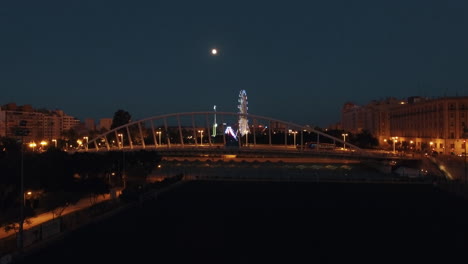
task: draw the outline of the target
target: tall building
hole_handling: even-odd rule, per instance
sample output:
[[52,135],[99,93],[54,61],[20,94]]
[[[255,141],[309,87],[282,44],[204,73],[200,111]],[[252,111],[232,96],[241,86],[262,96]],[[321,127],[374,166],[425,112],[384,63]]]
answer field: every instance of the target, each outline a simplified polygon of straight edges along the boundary
[[63,131],[74,128],[81,123],[77,118],[67,115],[61,110],[57,110],[35,109],[30,105],[17,106],[15,103],[10,103],[0,107],[0,136],[11,137],[13,138],[18,137],[16,132],[20,125],[29,131],[29,134],[22,139],[25,141],[40,141],[44,140],[49,141],[53,139],[60,139]]
[[0,137],[5,137],[6,135],[6,112],[1,110],[1,107],[0,110]]
[[379,101],[375,100],[364,106],[360,106],[349,102],[344,104],[342,111],[342,118],[341,122],[342,128],[346,131],[357,134],[364,130],[368,130],[373,135],[379,139],[382,140],[390,136],[390,118],[389,114],[391,110],[405,103],[405,101],[390,97]]
[[112,118],[101,118],[99,122],[99,125],[98,130],[107,129],[105,130],[110,130],[112,123]]
[[364,129],[369,130],[374,136],[378,138],[380,144],[385,146],[386,142],[395,142],[399,149],[412,149],[422,151],[435,151],[439,153],[448,154],[452,153],[457,154],[466,152],[465,140],[468,136],[468,96],[458,97],[446,97],[431,99],[417,96],[413,96],[403,100],[398,100],[393,98],[380,101],[374,101],[365,106],[357,106],[348,103],[344,105],[342,112],[342,124],[344,130],[354,133],[358,133]]
[[88,118],[86,118],[84,122],[85,127],[88,131],[92,131],[96,130],[96,127],[94,119]]
[[80,125],[80,120],[72,116],[67,115],[63,115],[62,118],[63,122],[62,124],[63,130],[68,130],[76,127]]
[[409,98],[408,103],[397,108],[390,113],[390,124],[392,136],[398,137],[398,141],[404,145],[408,145],[420,150],[431,150],[446,154],[452,153],[459,154],[466,151],[466,147],[464,143],[466,136],[468,120],[468,96],[462,97],[446,97],[434,99],[426,99],[418,97],[413,98]]
[[63,130],[62,122],[62,118],[58,113],[54,112],[53,112],[49,115],[44,115],[44,126],[43,139],[50,139],[48,140],[55,139],[59,139],[61,134]]

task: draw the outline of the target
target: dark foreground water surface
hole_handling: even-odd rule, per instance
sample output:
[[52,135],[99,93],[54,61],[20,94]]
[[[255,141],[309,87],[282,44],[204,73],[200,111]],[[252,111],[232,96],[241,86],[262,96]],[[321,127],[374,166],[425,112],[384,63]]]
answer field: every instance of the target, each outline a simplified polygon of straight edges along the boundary
[[24,263],[232,263],[464,263],[468,263],[468,206],[458,199],[435,189],[431,185],[399,184],[307,183],[200,181],[185,183],[161,196],[155,201],[146,202],[143,206],[131,209],[106,220],[91,225],[67,236],[62,240],[26,257]]

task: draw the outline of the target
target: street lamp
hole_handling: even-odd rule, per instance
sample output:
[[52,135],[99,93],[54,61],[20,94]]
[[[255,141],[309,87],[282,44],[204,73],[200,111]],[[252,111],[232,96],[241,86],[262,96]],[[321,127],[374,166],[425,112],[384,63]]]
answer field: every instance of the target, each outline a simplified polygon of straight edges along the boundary
[[343,133],[342,135],[344,139],[343,140],[343,145],[344,143],[343,148],[345,149],[346,148],[345,145],[346,140],[346,136],[348,136],[348,134],[347,133]]
[[123,185],[123,189],[127,188],[126,187],[126,183],[125,168],[125,153],[123,147],[123,135],[124,134],[120,133],[118,135],[121,139],[119,143],[122,147],[122,175]]
[[36,143],[34,142],[30,142],[29,145],[30,149],[31,147],[34,152],[36,145]]
[[398,137],[393,137],[391,138],[393,142],[393,153],[396,153],[395,145],[398,140]]
[[161,133],[163,132],[160,131],[155,132],[158,134],[159,138],[159,145],[162,145],[161,140]]
[[[24,205],[26,204],[26,200],[30,200],[32,195],[32,193],[33,192],[29,191],[23,194],[24,198],[23,199]],[[26,197],[27,195],[27,199]]]
[[85,149],[88,150],[88,136],[84,136],[83,139],[87,140],[86,141]]
[[296,146],[296,134],[299,132],[295,131],[292,131],[292,132],[294,136],[294,140],[293,143],[294,141],[294,146]]
[[26,120],[21,120],[19,123],[19,127],[16,128],[15,135],[21,137],[21,157],[20,180],[20,215],[19,228],[17,240],[17,244],[20,251],[21,253],[23,249],[23,235],[24,213],[24,202],[25,204],[24,197],[24,146],[23,148],[24,142],[24,137],[28,135],[29,135],[29,130],[26,128],[27,122]]
[[44,147],[47,146],[47,142],[43,140],[43,141],[40,142],[41,147],[42,151],[44,151]]
[[465,147],[464,158],[464,182],[466,185],[467,181],[467,141],[465,138],[464,143]]
[[200,141],[200,145],[203,145],[203,130],[198,130],[199,134],[200,132],[200,138],[201,136]]
[[54,144],[55,148],[57,148],[57,140],[55,139],[50,140],[55,143]]
[[124,134],[120,133],[119,132],[118,137],[120,137],[119,146],[120,147],[124,148],[123,147],[123,135]]

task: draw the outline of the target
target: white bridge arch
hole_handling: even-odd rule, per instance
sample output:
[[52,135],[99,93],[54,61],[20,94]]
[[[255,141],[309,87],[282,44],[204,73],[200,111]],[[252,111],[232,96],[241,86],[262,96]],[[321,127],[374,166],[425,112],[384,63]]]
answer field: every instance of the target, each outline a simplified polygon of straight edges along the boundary
[[[79,151],[97,151],[154,149],[163,148],[208,147],[229,147],[229,139],[224,132],[228,126],[236,128],[239,117],[248,118],[250,126],[250,133],[238,139],[236,147],[242,148],[246,147],[253,148],[264,145],[275,146],[293,147],[303,151],[306,138],[319,144],[322,136],[328,141],[332,140],[334,144],[338,143],[342,146],[360,153],[366,151],[354,145],[308,126],[301,125],[268,117],[251,114],[245,114],[230,112],[222,112],[210,111],[208,112],[184,112],[155,116],[135,121],[115,128],[85,142]],[[217,128],[221,133],[214,137],[209,132]],[[284,134],[284,139],[278,139],[278,135]],[[280,142],[273,144],[273,137]],[[316,138],[311,140],[311,135]],[[216,125],[216,121],[221,122]]]

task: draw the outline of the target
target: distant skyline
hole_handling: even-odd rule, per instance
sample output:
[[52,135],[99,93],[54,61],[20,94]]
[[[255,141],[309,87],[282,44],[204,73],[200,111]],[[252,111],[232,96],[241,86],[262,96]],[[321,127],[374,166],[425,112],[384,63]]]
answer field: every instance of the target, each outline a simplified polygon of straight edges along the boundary
[[[400,99],[412,96],[436,98],[444,96],[468,96],[468,15],[468,1],[426,1],[350,1],[344,0],[318,1],[121,1],[37,1],[3,1],[0,5],[0,105],[14,102],[18,105],[30,104],[35,108],[59,109],[82,120],[86,118],[111,118],[118,109],[128,111],[134,120],[163,114],[198,111],[212,111],[215,104],[220,112],[237,112],[237,96],[242,88],[247,91],[250,113],[305,125],[327,126],[340,121],[340,112],[344,103],[351,102],[362,105],[371,101],[394,97]],[[212,49],[218,50],[214,56]]]

